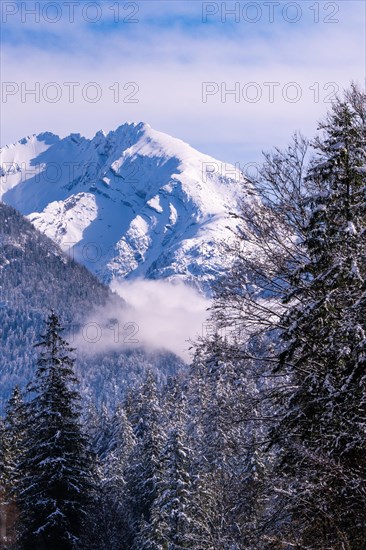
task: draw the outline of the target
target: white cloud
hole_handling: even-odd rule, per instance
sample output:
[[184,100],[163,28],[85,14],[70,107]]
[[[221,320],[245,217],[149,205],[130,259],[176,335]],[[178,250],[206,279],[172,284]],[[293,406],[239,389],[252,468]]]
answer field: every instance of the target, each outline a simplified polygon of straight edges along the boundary
[[[122,307],[116,303],[94,313],[73,342],[80,351],[93,354],[113,350],[117,351],[131,347],[140,346],[150,351],[165,349],[174,353],[186,361],[190,360],[189,339],[194,340],[206,330],[205,323],[208,316],[207,309],[211,303],[195,290],[181,283],[171,283],[166,281],[138,280],[133,282],[123,281],[113,283],[112,288],[126,301],[126,305]],[[109,319],[115,319],[115,324],[109,325]]]

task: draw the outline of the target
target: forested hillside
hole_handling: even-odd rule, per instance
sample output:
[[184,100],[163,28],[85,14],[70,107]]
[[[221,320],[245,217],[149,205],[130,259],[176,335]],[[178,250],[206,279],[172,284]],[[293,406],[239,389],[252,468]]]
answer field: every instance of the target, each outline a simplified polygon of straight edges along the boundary
[[[10,396],[11,388],[16,384],[25,385],[33,375],[36,352],[33,347],[43,329],[43,322],[51,309],[56,309],[64,325],[74,337],[86,324],[92,313],[99,307],[113,304],[114,309],[123,308],[123,300],[98,281],[86,268],[68,258],[55,243],[33,227],[31,223],[11,207],[0,202],[0,361],[2,373],[1,382],[1,403]],[[145,366],[156,368],[164,375],[164,372],[170,372],[173,361],[173,355],[164,353],[150,354],[138,348],[136,344],[126,348],[120,353],[119,349],[98,353],[93,351],[92,343],[89,343],[93,353],[79,356],[78,368],[82,376],[85,395],[91,395],[93,399],[108,400],[108,394],[113,402],[115,394],[120,397],[126,386],[136,380],[140,379]]]

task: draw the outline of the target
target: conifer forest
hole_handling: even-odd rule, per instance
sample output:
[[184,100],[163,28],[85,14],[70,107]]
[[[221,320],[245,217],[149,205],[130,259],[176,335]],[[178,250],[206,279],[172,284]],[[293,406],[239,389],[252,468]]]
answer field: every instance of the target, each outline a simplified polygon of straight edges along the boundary
[[245,198],[231,215],[233,237],[220,243],[221,255],[233,261],[212,284],[212,300],[208,311],[210,330],[189,342],[190,360],[184,361],[172,352],[130,349],[122,354],[103,351],[92,356],[79,352],[67,329],[71,323],[83,324],[90,304],[98,308],[122,299],[80,265],[66,257],[53,242],[4,201],[0,203],[1,377],[5,398],[0,421],[0,546],[5,550],[366,550],[366,94],[354,83],[330,105],[311,140],[296,132],[285,147],[264,153],[258,173],[244,180]]

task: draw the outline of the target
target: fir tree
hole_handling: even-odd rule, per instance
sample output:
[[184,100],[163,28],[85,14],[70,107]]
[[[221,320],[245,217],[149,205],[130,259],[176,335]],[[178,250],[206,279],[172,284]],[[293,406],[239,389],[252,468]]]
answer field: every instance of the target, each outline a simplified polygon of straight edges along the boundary
[[19,502],[21,510],[20,525],[20,547],[26,550],[68,550],[77,546],[82,529],[91,481],[87,443],[80,424],[80,396],[74,388],[77,382],[74,372],[73,350],[61,336],[62,329],[56,314],[52,311],[46,323],[46,332],[37,346],[41,348],[33,384],[29,388],[32,398],[28,406],[28,425],[25,456],[21,466],[21,476],[19,492]]

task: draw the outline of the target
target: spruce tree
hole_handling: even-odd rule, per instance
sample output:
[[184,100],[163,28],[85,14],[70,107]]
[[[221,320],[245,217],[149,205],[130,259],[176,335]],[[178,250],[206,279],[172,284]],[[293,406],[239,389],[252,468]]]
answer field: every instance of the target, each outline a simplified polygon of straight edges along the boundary
[[1,509],[0,516],[1,532],[0,539],[5,546],[11,547],[16,535],[15,530],[16,519],[18,514],[17,503],[20,477],[20,465],[25,449],[25,432],[26,422],[25,407],[20,389],[17,385],[13,391],[12,395],[8,402],[6,409],[6,415],[4,421],[1,421],[0,432],[0,475],[1,497]]
[[[110,417],[110,423],[107,430],[105,425],[106,411],[102,409],[101,416],[101,428],[104,435],[94,437],[95,442],[99,448],[100,454],[96,456],[97,463],[95,470],[96,474],[95,493],[92,506],[89,510],[86,533],[83,539],[83,548],[94,550],[94,548],[112,548],[116,550],[124,550],[128,544],[129,528],[131,521],[126,500],[126,490],[125,473],[135,442],[135,438],[130,424],[122,407],[118,406],[113,416]],[[100,447],[99,442],[104,442]]]
[[7,474],[10,490],[14,499],[16,499],[17,491],[20,481],[20,471],[19,467],[26,448],[26,442],[27,410],[20,387],[16,386],[9,400],[6,411],[5,424],[7,444]]
[[263,484],[261,468],[262,461],[256,439],[257,426],[256,417],[256,389],[249,362],[241,360],[239,350],[219,335],[215,335],[211,338],[204,340],[197,349],[190,373],[190,410],[193,415],[190,420],[190,436],[194,450],[193,473],[196,502],[199,548],[211,549],[218,548],[249,548],[262,513],[261,504]]
[[157,496],[157,489],[161,476],[160,454],[164,444],[165,432],[161,422],[162,417],[156,381],[151,371],[149,371],[145,382],[136,396],[136,406],[131,416],[131,422],[134,428],[136,442],[126,472],[126,482],[127,502],[131,512],[131,538],[138,549],[136,536],[144,522],[150,523],[153,503]]
[[8,497],[8,481],[6,463],[6,452],[7,452],[5,424],[2,418],[0,418],[0,542],[1,546],[6,548],[7,540],[7,519]]
[[20,523],[20,547],[25,550],[71,550],[77,546],[82,529],[91,481],[87,443],[82,431],[80,420],[80,397],[76,389],[77,380],[74,373],[74,365],[73,350],[61,336],[62,328],[56,314],[53,310],[46,322],[46,330],[41,340],[36,346],[41,348],[33,383],[29,387],[31,399],[27,408],[28,424],[25,455],[21,465],[21,478],[19,492],[19,502],[21,510]]
[[156,497],[152,505],[150,522],[144,522],[138,537],[138,549],[166,549],[176,550],[197,548],[197,536],[199,529],[198,514],[192,468],[192,452],[186,431],[187,415],[187,405],[184,393],[176,380],[169,380],[165,388],[166,396],[166,414],[169,431],[166,442],[160,454],[161,471],[157,485]]
[[361,549],[366,539],[366,337],[366,119],[366,95],[353,87],[343,100],[338,100],[320,128],[323,132],[314,143],[316,155],[309,169],[307,180],[317,191],[309,200],[310,215],[303,246],[309,260],[292,274],[290,288],[285,301],[291,306],[282,321],[284,348],[276,372],[288,379],[285,391],[279,390],[278,397],[282,406],[279,423],[273,434],[273,440],[281,450],[279,473],[284,506],[283,525],[285,537],[303,548]]

